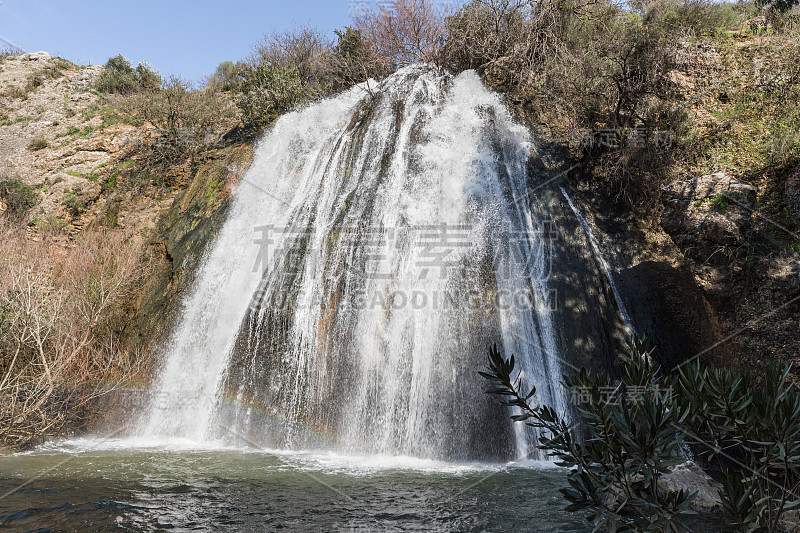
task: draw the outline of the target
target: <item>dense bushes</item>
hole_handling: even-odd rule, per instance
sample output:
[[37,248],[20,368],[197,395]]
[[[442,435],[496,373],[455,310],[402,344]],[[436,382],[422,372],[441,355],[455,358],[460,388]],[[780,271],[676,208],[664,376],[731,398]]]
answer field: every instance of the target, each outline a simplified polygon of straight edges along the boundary
[[413,63],[433,63],[438,61],[445,34],[441,16],[431,0],[395,0],[391,8],[383,8],[377,11],[369,11],[356,20],[357,29],[374,48],[378,57],[382,59],[386,68],[397,68]]
[[160,89],[137,93],[127,98],[122,104],[123,109],[129,114],[142,120],[155,127],[148,146],[150,149],[143,154],[145,165],[164,167],[198,157],[205,149],[213,145],[219,140],[219,136],[236,122],[231,101],[219,92],[210,87],[200,90],[194,90],[190,84],[178,77],[167,77]]
[[135,69],[131,64],[122,54],[109,59],[95,84],[96,90],[102,93],[107,93],[123,95],[128,95],[142,91],[155,90],[161,85],[161,77],[154,69],[143,63],[139,63]]
[[235,100],[242,113],[243,123],[257,134],[282,114],[299,104],[330,95],[343,90],[370,77],[384,75],[386,71],[375,53],[357,30],[350,28],[337,32],[337,40],[334,44],[317,32],[306,27],[295,32],[273,35],[266,38],[256,46],[255,52],[241,71],[242,82],[238,87],[239,93]]
[[[387,71],[412,62],[427,61],[453,73],[476,68],[488,86],[505,94],[509,103],[526,123],[543,125],[549,138],[571,148],[571,156],[582,161],[583,175],[605,186],[632,206],[653,206],[661,185],[671,177],[672,162],[687,136],[689,104],[680,97],[680,78],[698,65],[702,44],[733,31],[748,31],[744,21],[762,12],[757,4],[721,4],[704,0],[654,0],[624,4],[607,0],[473,0],[443,19],[430,0],[401,0],[387,8],[369,13],[357,20],[359,33]],[[779,31],[775,19],[769,31]],[[774,9],[768,12],[768,18],[777,16]]]
[[22,219],[30,208],[34,207],[38,201],[37,195],[33,188],[17,180],[5,179],[0,179],[0,198],[5,206],[8,216],[17,219]]
[[297,68],[292,66],[279,66],[269,63],[258,63],[245,70],[244,81],[241,86],[241,95],[236,99],[237,106],[241,109],[243,122],[257,131],[261,131],[279,116],[288,111],[303,99],[305,95],[304,86]]
[[235,91],[239,89],[244,80],[243,75],[246,65],[241,62],[223,61],[216,69],[214,73],[206,81],[206,87],[224,92]]
[[680,132],[683,114],[680,106],[670,99],[668,73],[677,67],[680,43],[686,31],[648,22],[648,17],[624,9],[618,3],[547,0],[540,2],[472,2],[446,20],[447,34],[441,62],[452,71],[477,67],[491,87],[504,93],[529,123],[547,123],[549,136],[565,144],[571,143],[576,157],[581,157],[594,174],[631,200],[639,191],[629,185],[630,175],[635,172],[642,176],[640,183],[658,184],[659,179],[651,176],[670,155],[652,140],[663,132]]
[[543,431],[538,447],[567,467],[568,488],[562,490],[571,511],[588,511],[595,530],[624,531],[684,531],[683,524],[695,494],[667,490],[659,481],[672,467],[686,460],[688,446],[706,469],[716,473],[721,480],[720,495],[729,531],[784,531],[788,511],[800,506],[800,395],[788,376],[789,369],[769,368],[765,374],[757,376],[738,370],[704,368],[696,362],[687,363],[676,376],[666,376],[653,362],[646,341],[632,340],[621,379],[617,382],[604,375],[593,375],[584,370],[563,382],[574,399],[576,420],[549,407],[535,405],[535,389],[528,390],[515,369],[514,357],[505,360],[495,348],[490,352],[488,373],[481,373],[494,384],[489,392],[507,398],[506,404],[519,410],[512,418]]

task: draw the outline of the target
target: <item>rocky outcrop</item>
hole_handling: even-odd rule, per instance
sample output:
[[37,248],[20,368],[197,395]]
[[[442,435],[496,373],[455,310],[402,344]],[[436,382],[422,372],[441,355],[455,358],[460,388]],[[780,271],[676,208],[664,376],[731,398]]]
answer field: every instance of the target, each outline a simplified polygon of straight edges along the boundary
[[[654,348],[654,358],[663,369],[673,369],[688,358],[709,348],[722,336],[716,315],[694,277],[690,264],[665,232],[656,225],[647,223],[601,191],[587,189],[570,191],[587,220],[609,265],[621,299],[632,321],[631,325],[636,334],[647,337]],[[564,272],[554,272],[551,282],[557,286],[559,297],[572,289],[558,286],[560,279],[567,277],[568,284],[587,289],[592,288],[586,275],[571,264]],[[598,370],[597,357],[590,354],[591,361],[581,361],[580,365]],[[581,323],[581,313],[569,317],[570,329]],[[614,303],[614,299],[607,288],[604,300]],[[597,313],[597,307],[588,296],[586,301],[593,306],[591,314]],[[615,328],[605,325],[605,335],[612,333]],[[588,353],[585,347],[579,345],[576,350]],[[589,254],[592,248],[584,244],[584,251]]]
[[0,181],[12,183],[16,188],[30,190],[33,205],[27,210],[23,221],[33,228],[45,226],[65,227],[67,234],[75,233],[97,221],[105,220],[107,208],[103,198],[127,196],[125,204],[116,218],[115,227],[149,229],[153,227],[154,216],[142,216],[143,211],[161,209],[158,199],[132,193],[119,186],[120,174],[135,165],[133,159],[145,129],[126,124],[113,101],[90,90],[103,67],[97,66],[80,67],[60,58],[52,58],[46,51],[5,58],[0,63]]
[[660,222],[662,227],[682,250],[686,256],[703,261],[711,261],[724,259],[724,255],[714,257],[721,248],[734,246],[743,241],[750,228],[752,214],[755,206],[756,192],[752,186],[735,179],[724,173],[717,173],[685,181],[675,182],[662,189],[662,200],[664,207]]
[[178,307],[181,293],[192,284],[196,270],[208,244],[212,241],[224,220],[232,195],[232,191],[240,181],[251,162],[252,148],[248,145],[234,145],[209,153],[209,161],[198,169],[188,184],[156,221],[150,244],[152,273],[141,293],[137,316],[136,331],[131,333],[130,342],[135,345],[157,346],[170,331],[173,311]]
[[40,51],[38,52],[28,53],[18,56],[19,61],[49,61],[51,58],[50,54],[44,51]]

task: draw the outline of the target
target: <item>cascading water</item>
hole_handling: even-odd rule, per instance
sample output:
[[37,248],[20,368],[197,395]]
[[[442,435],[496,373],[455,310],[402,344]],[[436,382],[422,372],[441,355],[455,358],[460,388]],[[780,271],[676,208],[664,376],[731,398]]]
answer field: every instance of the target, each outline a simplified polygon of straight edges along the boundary
[[383,82],[373,96],[361,87],[281,118],[258,145],[253,163],[238,190],[229,216],[201,268],[195,290],[185,303],[181,323],[172,336],[149,409],[142,416],[140,435],[208,440],[232,433],[275,447],[331,447],[343,452],[468,459],[535,456],[534,436],[511,426],[506,412],[483,393],[486,383],[478,376],[489,345],[496,343],[520,362],[527,385],[537,386],[538,400],[566,412],[548,294],[549,255],[546,225],[532,214],[526,195],[531,144],[527,131],[514,123],[497,95],[487,91],[474,72],[442,77],[423,65],[403,69]]

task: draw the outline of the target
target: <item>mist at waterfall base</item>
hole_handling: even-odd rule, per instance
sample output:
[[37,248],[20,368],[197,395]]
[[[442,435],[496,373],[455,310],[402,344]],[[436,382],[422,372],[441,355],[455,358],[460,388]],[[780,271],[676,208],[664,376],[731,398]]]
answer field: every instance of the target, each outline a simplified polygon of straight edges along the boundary
[[[538,454],[535,431],[510,421],[510,410],[485,393],[488,384],[480,376],[490,344],[516,356],[527,384],[537,386],[537,400],[567,412],[549,290],[550,259],[547,221],[531,212],[528,195],[533,144],[526,129],[514,123],[498,96],[488,91],[473,71],[450,78],[419,65],[402,69],[377,87],[361,87],[280,118],[257,145],[253,164],[238,188],[226,220],[199,269],[147,400],[121,434],[54,443],[0,462],[0,493],[0,521],[20,528],[149,530],[432,531],[588,531],[583,518],[562,512],[563,473]],[[20,489],[18,484],[45,471]]]

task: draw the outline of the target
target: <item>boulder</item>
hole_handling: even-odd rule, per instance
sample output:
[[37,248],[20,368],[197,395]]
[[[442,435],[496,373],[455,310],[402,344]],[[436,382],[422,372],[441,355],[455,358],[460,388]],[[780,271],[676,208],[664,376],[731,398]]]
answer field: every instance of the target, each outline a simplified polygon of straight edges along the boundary
[[692,509],[699,512],[713,512],[722,510],[722,505],[719,493],[719,485],[698,466],[692,460],[677,466],[668,474],[661,476],[658,480],[658,490],[666,492],[683,490],[690,493],[698,492],[691,505]]
[[46,61],[52,59],[49,53],[42,51],[38,52],[30,53],[23,54],[19,56],[19,59],[23,61]]
[[716,251],[725,246],[734,246],[741,242],[749,230],[756,199],[756,190],[751,186],[733,178],[725,173],[717,173],[685,181],[675,182],[661,189],[664,208],[661,217],[661,226],[686,255],[705,261]]

